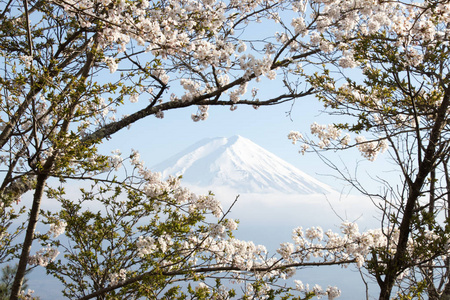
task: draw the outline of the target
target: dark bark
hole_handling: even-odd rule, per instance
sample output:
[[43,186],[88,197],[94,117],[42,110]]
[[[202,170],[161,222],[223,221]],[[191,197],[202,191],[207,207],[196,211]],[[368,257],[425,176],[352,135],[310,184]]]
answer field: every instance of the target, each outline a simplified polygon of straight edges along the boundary
[[24,278],[26,274],[26,269],[30,253],[36,225],[38,221],[41,201],[44,191],[46,181],[49,175],[45,173],[40,173],[37,178],[37,182],[33,199],[33,204],[30,212],[30,216],[27,229],[25,238],[23,243],[22,250],[18,266],[16,275],[12,286],[10,300],[17,300],[19,296]]

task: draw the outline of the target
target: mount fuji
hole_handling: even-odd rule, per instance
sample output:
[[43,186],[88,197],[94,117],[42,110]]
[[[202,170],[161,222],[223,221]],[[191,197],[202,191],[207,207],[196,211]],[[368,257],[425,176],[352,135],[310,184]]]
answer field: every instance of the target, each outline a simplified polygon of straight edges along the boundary
[[326,194],[334,192],[332,188],[310,176],[246,138],[239,136],[234,136],[230,138],[212,138],[204,139],[191,146],[163,162],[153,167],[152,170],[161,172],[164,178],[170,175],[182,175],[184,184],[199,187],[215,187],[228,188],[240,193],[272,193],[295,194]]

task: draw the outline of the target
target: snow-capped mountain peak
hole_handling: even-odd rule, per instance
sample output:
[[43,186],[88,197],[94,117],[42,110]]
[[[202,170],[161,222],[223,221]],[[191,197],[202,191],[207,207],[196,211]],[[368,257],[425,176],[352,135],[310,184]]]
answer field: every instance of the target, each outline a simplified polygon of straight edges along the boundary
[[310,176],[246,138],[238,135],[230,138],[211,138],[202,140],[151,169],[162,172],[163,177],[170,175],[182,175],[184,184],[201,187],[211,187],[212,191],[216,187],[228,187],[239,193],[264,193],[271,192],[304,194],[327,193],[333,192],[331,188]]

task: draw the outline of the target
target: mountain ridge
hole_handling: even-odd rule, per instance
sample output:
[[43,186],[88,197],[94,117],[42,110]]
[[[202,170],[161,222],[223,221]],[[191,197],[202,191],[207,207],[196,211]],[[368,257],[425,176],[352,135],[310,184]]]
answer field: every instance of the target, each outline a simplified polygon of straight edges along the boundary
[[302,171],[246,138],[237,135],[230,138],[207,138],[195,143],[152,168],[153,170],[160,171],[165,179],[169,175],[182,175],[184,183],[200,187],[228,187],[239,193],[271,193],[276,192],[288,194],[327,194],[333,192],[332,188]]

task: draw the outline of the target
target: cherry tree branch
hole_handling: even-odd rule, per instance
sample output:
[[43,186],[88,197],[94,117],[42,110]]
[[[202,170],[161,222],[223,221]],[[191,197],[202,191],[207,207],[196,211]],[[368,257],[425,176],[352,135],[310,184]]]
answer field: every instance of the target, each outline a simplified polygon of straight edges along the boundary
[[355,262],[355,259],[349,259],[349,260],[322,262],[307,262],[287,264],[278,266],[274,265],[266,267],[255,267],[248,270],[243,270],[237,267],[230,266],[216,267],[203,267],[184,270],[171,271],[157,270],[153,270],[145,273],[126,280],[116,285],[110,286],[80,298],[77,300],[88,300],[114,290],[140,281],[146,278],[154,276],[176,276],[194,274],[199,274],[219,272],[233,272],[256,273],[262,273],[289,268],[309,267],[318,266],[323,266],[344,265]]

